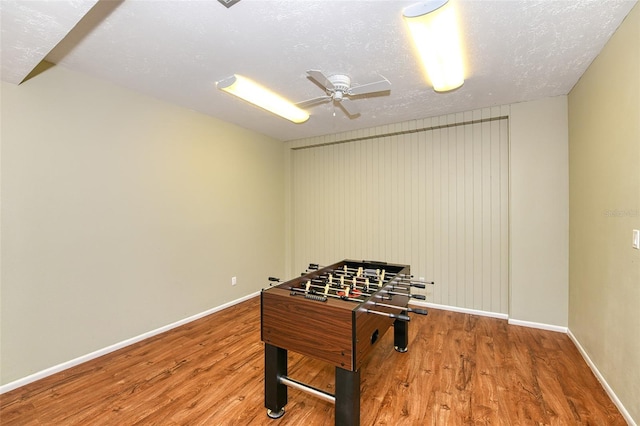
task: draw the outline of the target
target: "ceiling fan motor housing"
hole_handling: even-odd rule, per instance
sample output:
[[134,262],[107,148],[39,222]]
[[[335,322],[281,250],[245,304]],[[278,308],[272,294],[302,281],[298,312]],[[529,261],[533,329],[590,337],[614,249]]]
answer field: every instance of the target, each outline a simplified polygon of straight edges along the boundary
[[332,83],[334,87],[333,92],[334,90],[334,100],[340,101],[343,97],[343,94],[348,93],[349,89],[350,89],[351,81],[350,77],[346,75],[342,75],[338,74],[339,75],[333,75],[328,77],[327,80]]

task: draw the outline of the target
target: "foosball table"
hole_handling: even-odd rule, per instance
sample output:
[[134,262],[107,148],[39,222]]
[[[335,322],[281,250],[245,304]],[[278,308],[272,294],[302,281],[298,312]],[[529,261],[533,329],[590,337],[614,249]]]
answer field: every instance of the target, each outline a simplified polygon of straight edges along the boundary
[[[394,349],[399,352],[406,352],[408,348],[408,325],[410,312],[426,315],[426,310],[409,308],[408,303],[411,298],[425,300],[424,296],[410,293],[412,287],[425,288],[425,283],[412,280],[409,266],[382,262],[345,260],[328,266],[311,264],[301,276],[283,283],[277,278],[269,277],[272,286],[261,291],[261,338],[265,345],[265,406],[269,417],[275,419],[284,415],[284,407],[287,402],[287,387],[296,388],[335,404],[335,424],[342,426],[355,426],[360,424],[360,368],[364,360],[387,330],[392,326],[394,331]],[[288,350],[335,365],[335,394],[331,394],[298,381],[287,376],[287,354]]]

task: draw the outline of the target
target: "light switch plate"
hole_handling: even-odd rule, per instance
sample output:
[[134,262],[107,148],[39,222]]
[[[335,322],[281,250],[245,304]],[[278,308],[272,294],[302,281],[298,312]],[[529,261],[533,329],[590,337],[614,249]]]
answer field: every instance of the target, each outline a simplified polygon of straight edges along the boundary
[[635,230],[634,228],[633,233],[633,248],[638,249],[640,249],[640,230]]

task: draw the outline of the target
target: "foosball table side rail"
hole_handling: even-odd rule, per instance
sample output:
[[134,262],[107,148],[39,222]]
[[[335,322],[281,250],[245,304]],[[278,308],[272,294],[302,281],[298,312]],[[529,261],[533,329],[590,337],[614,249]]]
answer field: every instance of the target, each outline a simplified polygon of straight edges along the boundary
[[351,370],[355,368],[353,352],[353,335],[351,327],[352,318],[352,311],[343,308],[330,301],[322,303],[296,296],[294,304],[287,290],[275,288],[261,293],[262,340],[268,344],[289,350],[324,361],[339,367]]

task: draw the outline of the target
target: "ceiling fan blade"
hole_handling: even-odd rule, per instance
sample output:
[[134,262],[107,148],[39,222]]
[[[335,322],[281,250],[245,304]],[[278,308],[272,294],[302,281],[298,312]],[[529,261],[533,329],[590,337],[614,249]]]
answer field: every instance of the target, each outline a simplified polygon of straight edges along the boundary
[[332,97],[327,95],[322,96],[314,98],[299,102],[295,104],[298,107],[304,109],[321,103],[326,102],[332,99]]
[[347,114],[351,117],[359,116],[360,112],[356,105],[348,99],[347,98],[343,98],[339,103],[339,104]]
[[329,90],[333,90],[335,88],[334,86],[329,80],[321,71],[317,70],[308,70],[307,73],[310,77],[319,83],[324,87]]
[[392,84],[386,79],[379,81],[349,88],[348,95],[360,95],[390,90]]

